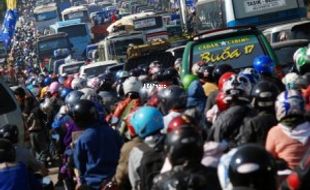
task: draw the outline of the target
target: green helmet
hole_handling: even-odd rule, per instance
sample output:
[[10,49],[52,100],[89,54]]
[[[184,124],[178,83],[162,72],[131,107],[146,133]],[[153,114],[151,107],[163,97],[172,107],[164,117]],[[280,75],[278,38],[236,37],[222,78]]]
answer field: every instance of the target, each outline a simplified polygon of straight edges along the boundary
[[182,80],[182,83],[185,90],[187,90],[192,82],[199,79],[198,78],[196,75],[188,74],[184,76]]
[[304,70],[308,70],[305,67],[310,64],[310,48],[304,47],[300,48],[294,53],[293,61],[294,60],[295,65],[297,69],[300,74],[304,73]]

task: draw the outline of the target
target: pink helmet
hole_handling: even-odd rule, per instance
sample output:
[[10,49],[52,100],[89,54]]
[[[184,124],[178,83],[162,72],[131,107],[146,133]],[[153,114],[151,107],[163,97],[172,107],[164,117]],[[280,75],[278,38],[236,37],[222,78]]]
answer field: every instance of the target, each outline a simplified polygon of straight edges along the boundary
[[48,91],[52,94],[56,93],[56,91],[57,93],[60,87],[60,84],[57,82],[55,81],[51,83],[48,89]]

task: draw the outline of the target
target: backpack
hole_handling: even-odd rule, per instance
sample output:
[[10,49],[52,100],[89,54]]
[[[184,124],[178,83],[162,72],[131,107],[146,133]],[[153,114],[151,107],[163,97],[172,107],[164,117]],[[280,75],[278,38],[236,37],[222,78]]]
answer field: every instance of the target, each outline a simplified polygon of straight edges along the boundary
[[[141,160],[141,164],[137,171],[141,179],[140,180],[140,189],[146,190],[150,190],[152,188],[153,184],[153,180],[155,176],[159,174],[162,167],[164,163],[165,157],[165,155],[162,147],[148,148],[150,147],[141,146],[142,151],[144,152],[143,156]],[[161,146],[163,145],[159,145],[157,146]]]

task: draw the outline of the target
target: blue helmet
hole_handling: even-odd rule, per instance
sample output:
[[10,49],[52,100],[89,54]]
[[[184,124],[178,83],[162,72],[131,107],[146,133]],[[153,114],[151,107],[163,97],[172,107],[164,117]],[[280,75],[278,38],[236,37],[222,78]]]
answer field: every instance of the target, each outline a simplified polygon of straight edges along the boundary
[[272,59],[269,56],[263,55],[256,57],[253,62],[253,66],[256,71],[260,74],[272,74],[275,66],[275,64]]
[[63,99],[67,98],[66,97],[72,90],[67,88],[63,88],[60,92],[60,97]]
[[69,108],[69,109],[73,108],[76,103],[77,105],[77,103],[81,98],[84,93],[83,93],[79,91],[74,90],[72,91],[67,95],[65,99],[65,103]]
[[48,77],[47,76],[44,80],[44,86],[49,86],[52,82],[52,78]]
[[135,112],[134,112],[130,120],[130,122],[134,128],[135,132],[139,137],[144,138],[162,129],[163,129],[164,125],[163,121],[163,117],[160,111],[153,107],[145,106],[140,108]]

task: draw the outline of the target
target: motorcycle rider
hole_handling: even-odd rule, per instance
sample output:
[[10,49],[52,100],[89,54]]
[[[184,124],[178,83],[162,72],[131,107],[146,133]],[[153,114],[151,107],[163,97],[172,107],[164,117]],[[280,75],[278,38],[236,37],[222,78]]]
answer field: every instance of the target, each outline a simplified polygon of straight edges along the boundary
[[204,166],[200,163],[203,155],[203,141],[201,136],[197,129],[191,126],[185,125],[175,130],[168,134],[165,146],[165,151],[169,160],[172,165],[172,169],[155,177],[152,189],[155,190],[166,190],[173,189],[180,190],[191,189],[195,190],[202,189],[210,189],[217,190],[221,189],[220,187],[215,168],[208,168]]
[[122,145],[122,141],[118,133],[109,127],[107,123],[100,122],[99,115],[97,111],[94,103],[88,100],[80,100],[73,108],[72,113],[72,117],[75,122],[79,128],[84,129],[84,131],[78,139],[75,146],[73,155],[75,167],[79,170],[78,183],[78,187],[88,186],[89,189],[98,189],[101,185],[103,183],[111,179],[115,173],[115,171],[119,157],[120,149]]

